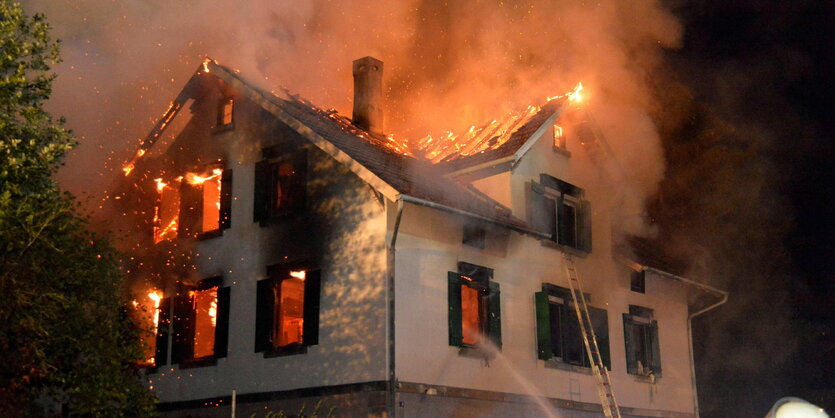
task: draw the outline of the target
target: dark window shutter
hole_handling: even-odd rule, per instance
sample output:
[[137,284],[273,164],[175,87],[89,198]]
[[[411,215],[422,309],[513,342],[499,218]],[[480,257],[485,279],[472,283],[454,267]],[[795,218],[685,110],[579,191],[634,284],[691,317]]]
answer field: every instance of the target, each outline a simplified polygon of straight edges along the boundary
[[291,204],[291,210],[301,210],[305,208],[306,204],[307,169],[307,155],[306,150],[302,149],[297,151],[297,153],[294,157],[293,166],[295,173],[291,179],[291,193],[293,194]]
[[160,302],[156,341],[155,346],[155,366],[166,365],[168,358],[168,344],[169,326],[171,319],[171,298],[163,298]]
[[563,344],[563,361],[571,364],[585,366],[587,361],[583,339],[580,329],[577,315],[574,306],[567,303],[564,310],[565,315],[562,316]]
[[254,201],[253,222],[262,222],[267,220],[269,216],[269,206],[270,202],[268,200],[271,176],[269,162],[265,160],[256,163],[255,167],[254,190]]
[[537,344],[538,358],[542,360],[547,360],[552,357],[551,336],[551,330],[549,304],[548,294],[544,291],[540,291],[535,293]]
[[180,210],[178,222],[178,237],[194,236],[197,233],[201,232],[200,227],[200,221],[202,217],[202,186],[198,185],[192,185],[183,180],[179,188],[180,194]]
[[489,282],[488,309],[488,337],[498,349],[502,348],[501,318],[500,287],[499,283],[493,282]]
[[320,305],[321,279],[321,270],[308,271],[305,279],[304,300],[303,342],[304,346],[318,345],[319,329]]
[[591,253],[592,249],[592,214],[590,201],[585,200],[581,200],[578,210],[578,223],[577,227],[578,235],[578,244],[577,248],[583,251]]
[[659,343],[658,325],[656,321],[652,321],[650,327],[650,331],[651,345],[650,343],[652,359],[651,360],[651,368],[653,372],[656,376],[660,376],[662,371],[661,366]]
[[275,300],[274,293],[275,281],[272,279],[265,279],[257,282],[256,304],[255,339],[255,352],[261,352],[268,351],[272,348],[271,337],[274,320],[274,312]]
[[553,218],[554,211],[548,214],[546,208],[546,199],[544,195],[544,187],[536,183],[531,183],[530,214],[530,224],[536,229],[542,232],[553,233],[553,230],[549,228],[548,218]]
[[570,232],[568,228],[567,216],[563,197],[561,196],[556,201],[557,236],[557,242],[562,245],[572,245],[571,240],[569,236]]
[[609,335],[607,311],[603,309],[589,307],[589,312],[598,347],[603,363],[607,369],[611,370],[611,364],[609,344]]
[[214,356],[217,358],[226,357],[228,350],[229,319],[230,317],[230,305],[231,287],[218,288],[217,295],[216,325],[215,332],[215,339]]
[[462,281],[459,274],[454,272],[448,272],[448,307],[449,337],[449,345],[454,346],[463,347],[462,311],[461,300],[461,287]]
[[629,314],[623,314],[624,333],[625,351],[626,355],[627,371],[630,374],[638,374],[637,360],[637,353],[638,341],[636,341],[636,325]]
[[222,172],[221,183],[220,210],[220,229],[227,229],[231,227],[231,219],[232,193],[232,186],[233,172],[231,169],[227,169]]
[[193,322],[192,299],[186,294],[173,297],[173,341],[171,353],[171,363],[176,364],[191,358],[193,349]]
[[562,333],[563,328],[561,324],[562,319],[565,315],[565,305],[554,303],[549,303],[549,307],[551,340],[551,350],[553,355],[562,359],[564,358],[564,339]]

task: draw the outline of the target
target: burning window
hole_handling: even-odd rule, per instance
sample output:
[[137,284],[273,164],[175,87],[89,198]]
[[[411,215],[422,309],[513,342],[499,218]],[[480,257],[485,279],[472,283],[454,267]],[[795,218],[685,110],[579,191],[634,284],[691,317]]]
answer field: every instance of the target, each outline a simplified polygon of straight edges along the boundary
[[305,346],[318,344],[318,328],[320,281],[320,272],[316,270],[306,270],[297,266],[274,266],[267,269],[271,278],[259,281],[257,285],[256,330],[256,352],[264,352],[274,354],[289,354],[302,352]]
[[208,360],[226,356],[228,337],[228,326],[230,291],[229,287],[220,287],[221,278],[212,278],[200,281],[194,288],[184,292],[174,298],[174,343],[172,347],[172,363],[194,364],[198,360]]
[[[549,284],[543,284],[543,291],[535,293],[538,359],[547,360],[590,368],[590,362],[585,347],[582,334],[570,290],[565,288]],[[592,326],[604,365],[611,370],[609,342],[608,317],[606,310],[588,306],[589,315],[591,319]]]
[[306,154],[302,151],[295,155],[261,161],[256,164],[255,197],[254,220],[258,222],[264,222],[286,214],[291,213],[304,207],[305,203],[306,183]]
[[582,189],[550,176],[543,174],[540,177],[541,183],[531,183],[531,223],[538,229],[551,235],[551,240],[561,245],[581,250],[587,252],[591,252],[591,211],[589,202],[582,199],[584,193]]
[[501,349],[500,291],[498,283],[492,282],[492,269],[465,263],[459,263],[459,272],[449,272],[448,278],[449,286],[449,342],[451,346],[468,347],[475,347],[483,343],[484,339]]
[[234,118],[234,98],[223,98],[219,103],[218,113],[217,128],[230,128],[233,126]]
[[553,146],[558,149],[563,150],[567,149],[566,137],[562,127],[558,125],[553,125]]
[[155,209],[155,213],[153,227],[154,243],[158,243],[165,240],[170,240],[176,237],[178,229],[180,206],[180,197],[179,188],[181,179],[179,178],[169,183],[164,182],[161,178],[155,179],[158,195],[158,203]]
[[133,301],[134,310],[140,329],[140,334],[144,350],[144,354],[142,364],[148,366],[152,366],[156,364],[157,342],[157,337],[160,324],[160,307],[162,299],[162,292],[156,289],[152,289],[145,294]]
[[652,309],[631,305],[629,305],[630,314],[623,314],[625,347],[628,373],[643,376],[661,377],[661,366],[659,345],[658,326],[657,321],[653,320],[653,313]]

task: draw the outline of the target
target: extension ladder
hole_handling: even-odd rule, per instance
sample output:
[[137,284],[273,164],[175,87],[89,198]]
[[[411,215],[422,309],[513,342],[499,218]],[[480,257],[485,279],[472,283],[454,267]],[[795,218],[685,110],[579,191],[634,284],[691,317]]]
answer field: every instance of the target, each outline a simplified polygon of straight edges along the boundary
[[592,324],[586,301],[582,289],[573,258],[568,254],[564,254],[564,259],[569,281],[569,285],[585,347],[597,385],[599,396],[604,415],[611,418],[621,418],[620,412],[612,388],[609,372],[604,365]]

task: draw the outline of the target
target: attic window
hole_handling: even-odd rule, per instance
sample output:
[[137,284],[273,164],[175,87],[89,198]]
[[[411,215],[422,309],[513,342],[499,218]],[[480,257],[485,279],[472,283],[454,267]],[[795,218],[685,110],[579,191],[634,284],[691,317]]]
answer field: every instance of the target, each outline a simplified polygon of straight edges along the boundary
[[554,148],[561,150],[566,150],[566,138],[562,127],[555,124],[553,127],[554,136],[553,137],[554,142],[553,143]]
[[234,119],[234,99],[229,97],[221,99],[219,103],[218,113],[217,128],[229,128],[233,127]]
[[304,352],[306,346],[318,344],[318,330],[320,283],[320,271],[307,269],[300,266],[279,265],[268,268],[270,278],[257,282],[256,302],[256,352],[264,352],[269,355],[295,354]]

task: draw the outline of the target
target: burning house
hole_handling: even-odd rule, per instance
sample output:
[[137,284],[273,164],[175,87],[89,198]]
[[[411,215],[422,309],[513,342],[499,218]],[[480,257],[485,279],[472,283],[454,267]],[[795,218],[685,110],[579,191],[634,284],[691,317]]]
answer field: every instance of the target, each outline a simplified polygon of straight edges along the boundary
[[[601,415],[599,363],[623,416],[696,416],[698,411],[689,326],[691,318],[725,301],[725,292],[683,278],[684,265],[659,253],[644,240],[613,234],[611,214],[595,210],[594,201],[617,191],[595,189],[596,165],[611,153],[600,130],[582,106],[580,89],[454,137],[408,141],[384,134],[382,62],[368,56],[354,62],[354,108],[351,120],[294,96],[282,97],[256,87],[228,68],[208,59],[200,66],[125,168],[124,189],[119,201],[132,226],[129,271],[137,280],[137,311],[146,323],[147,383],[159,396],[165,416],[224,416],[306,411],[324,416],[584,416]],[[570,275],[583,282],[581,291],[576,291]]]

